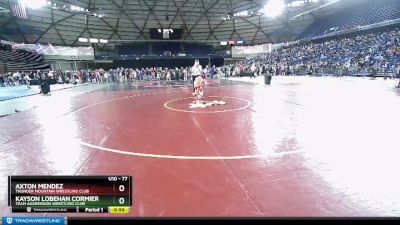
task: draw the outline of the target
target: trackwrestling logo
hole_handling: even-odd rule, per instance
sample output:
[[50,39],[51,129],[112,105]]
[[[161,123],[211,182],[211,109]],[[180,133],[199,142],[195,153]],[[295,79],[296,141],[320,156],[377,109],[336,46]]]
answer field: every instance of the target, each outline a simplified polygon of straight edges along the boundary
[[60,225],[64,225],[64,218],[62,217],[3,217],[3,221],[2,219],[3,224],[12,225],[17,225],[21,224],[26,225],[35,225],[39,224],[43,225],[45,224]]

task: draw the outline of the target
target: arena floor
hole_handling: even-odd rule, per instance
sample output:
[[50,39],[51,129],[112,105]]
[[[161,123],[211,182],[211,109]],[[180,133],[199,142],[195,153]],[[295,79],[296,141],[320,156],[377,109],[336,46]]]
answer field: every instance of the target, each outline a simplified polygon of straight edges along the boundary
[[270,86],[232,81],[211,82],[204,92],[208,100],[224,100],[226,105],[209,107],[202,109],[189,109],[188,105],[191,101],[191,88],[184,84],[167,85],[143,81],[135,87],[130,84],[113,85],[58,101],[56,95],[51,103],[26,111],[0,118],[0,215],[11,215],[7,206],[7,194],[6,179],[8,175],[132,175],[134,180],[134,202],[129,216],[400,216],[399,144],[400,114],[400,90],[395,90],[395,80],[373,80],[357,78],[274,77]]

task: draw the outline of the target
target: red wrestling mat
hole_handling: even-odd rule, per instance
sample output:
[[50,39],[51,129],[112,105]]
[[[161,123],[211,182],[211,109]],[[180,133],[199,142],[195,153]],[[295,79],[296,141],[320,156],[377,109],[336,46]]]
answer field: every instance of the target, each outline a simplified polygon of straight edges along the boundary
[[[381,126],[390,127],[383,116],[378,123],[365,123],[358,116],[369,112],[360,100],[355,111],[333,111],[337,108],[343,109],[356,99],[360,93],[371,93],[371,88],[360,90],[348,100],[335,101],[331,99],[327,105],[320,97],[331,98],[329,89],[338,90],[335,85],[306,86],[302,84],[295,87],[276,87],[264,88],[253,86],[205,86],[205,101],[224,100],[226,105],[218,105],[202,108],[190,109],[192,91],[177,88],[142,90],[98,91],[75,97],[58,105],[54,103],[47,108],[39,108],[0,118],[0,182],[5,184],[7,175],[96,175],[125,174],[133,176],[133,206],[128,216],[355,216],[400,215],[399,185],[396,181],[394,173],[400,170],[396,154],[394,132],[386,132]],[[6,186],[0,185],[0,211],[1,215],[10,215],[7,205]],[[388,110],[384,101],[376,102],[369,98],[368,102],[378,104],[389,118],[397,109]],[[379,137],[365,130],[367,124],[379,131]],[[386,101],[391,101],[399,96],[385,94]],[[341,94],[348,90],[342,87]]]

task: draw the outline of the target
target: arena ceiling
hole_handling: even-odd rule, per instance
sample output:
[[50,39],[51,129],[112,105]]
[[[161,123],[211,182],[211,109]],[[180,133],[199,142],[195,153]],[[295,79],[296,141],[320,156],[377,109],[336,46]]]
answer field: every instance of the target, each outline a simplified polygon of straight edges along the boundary
[[[183,28],[183,40],[188,41],[216,43],[231,40],[242,40],[248,45],[264,43],[274,43],[294,40],[300,34],[312,23],[322,16],[333,13],[336,6],[324,7],[293,19],[293,17],[309,10],[315,9],[333,0],[305,0],[305,5],[287,8],[281,16],[271,17],[254,13],[252,16],[235,17],[234,14],[245,11],[250,12],[257,12],[265,6],[270,0],[73,0],[51,1],[53,3],[77,6],[89,10],[99,10],[104,13],[104,17],[87,16],[76,12],[66,12],[46,6],[35,9],[26,8],[26,18],[19,18],[8,12],[17,0],[0,0],[0,38],[19,42],[74,46],[87,44],[79,42],[78,37],[91,37],[109,40],[108,44],[94,44],[97,49],[106,51],[111,49],[118,43],[149,40],[149,28]],[[284,0],[286,5],[297,0]]]

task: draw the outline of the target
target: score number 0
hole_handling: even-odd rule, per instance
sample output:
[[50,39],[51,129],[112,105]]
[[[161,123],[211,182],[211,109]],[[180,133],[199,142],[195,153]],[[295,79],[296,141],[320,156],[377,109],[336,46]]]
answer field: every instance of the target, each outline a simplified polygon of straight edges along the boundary
[[[125,199],[124,197],[120,197],[118,201],[119,203],[119,204],[123,205],[125,203]],[[123,185],[119,185],[118,189],[120,193],[121,192],[124,192],[125,190],[125,186]],[[111,181],[118,181],[118,177],[108,177],[108,180]],[[123,181],[127,181],[128,179],[128,177],[121,177],[122,182]]]
[[[118,189],[120,192],[124,192],[125,190],[125,186],[123,185],[119,185]],[[120,197],[119,200],[119,202],[122,206],[125,202],[125,198],[124,197]]]

